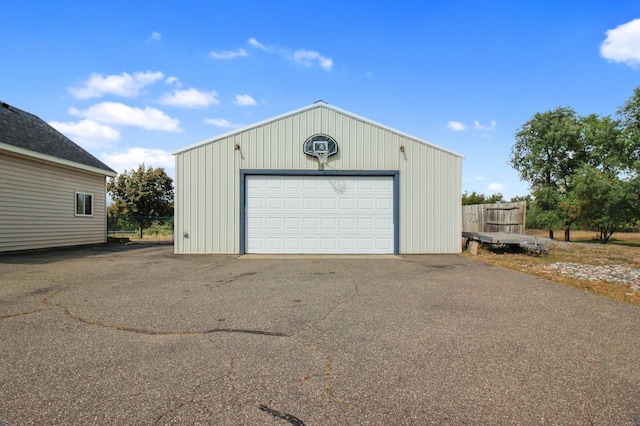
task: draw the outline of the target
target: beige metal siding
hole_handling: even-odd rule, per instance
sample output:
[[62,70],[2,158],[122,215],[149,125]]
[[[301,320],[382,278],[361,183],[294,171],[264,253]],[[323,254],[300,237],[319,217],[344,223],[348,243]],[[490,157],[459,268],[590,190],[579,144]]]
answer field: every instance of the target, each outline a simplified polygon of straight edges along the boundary
[[[70,169],[0,153],[0,252],[8,251],[102,243],[106,242],[106,199],[105,176]],[[75,216],[75,192],[93,194],[93,216]]]
[[364,120],[319,105],[198,146],[176,154],[176,253],[239,253],[240,184],[239,179],[240,169],[318,169],[318,160],[304,154],[302,148],[304,141],[313,134],[324,133],[333,137],[339,144],[339,152],[330,158],[325,169],[344,170],[400,170],[400,253],[455,253],[460,251],[461,221],[461,157]]

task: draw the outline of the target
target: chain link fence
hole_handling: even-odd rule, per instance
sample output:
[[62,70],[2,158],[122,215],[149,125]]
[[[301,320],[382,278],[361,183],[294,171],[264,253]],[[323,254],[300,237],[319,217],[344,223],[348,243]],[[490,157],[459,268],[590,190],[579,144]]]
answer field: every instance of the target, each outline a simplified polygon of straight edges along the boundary
[[171,240],[173,237],[174,218],[170,216],[164,217],[121,216],[107,216],[107,233],[108,237],[118,238],[141,239],[163,239]]

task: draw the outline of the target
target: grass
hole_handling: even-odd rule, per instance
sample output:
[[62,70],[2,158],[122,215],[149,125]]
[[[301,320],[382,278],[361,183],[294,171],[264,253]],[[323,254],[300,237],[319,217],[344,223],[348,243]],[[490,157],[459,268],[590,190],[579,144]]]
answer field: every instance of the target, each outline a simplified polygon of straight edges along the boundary
[[[588,292],[609,297],[618,300],[640,305],[640,292],[632,290],[629,285],[618,282],[593,281],[562,275],[558,271],[546,270],[543,266],[559,262],[567,262],[591,265],[619,265],[631,268],[640,268],[640,233],[626,233],[614,234],[614,238],[607,244],[594,243],[595,233],[586,231],[571,231],[571,243],[552,243],[545,254],[538,256],[525,253],[480,249],[477,256],[473,256],[466,252],[462,255],[490,264],[514,270],[582,289]],[[548,231],[531,230],[528,234],[544,237],[548,237]],[[556,238],[564,238],[564,232],[559,230],[555,234]]]
[[[634,233],[614,233],[608,244],[623,245],[633,247],[640,247],[640,232]],[[597,237],[597,233],[593,231],[571,230],[570,235],[572,242],[584,242],[600,244],[600,242]],[[527,234],[548,238],[548,230],[527,230]],[[564,230],[555,230],[554,235],[555,239],[560,241],[564,239]]]

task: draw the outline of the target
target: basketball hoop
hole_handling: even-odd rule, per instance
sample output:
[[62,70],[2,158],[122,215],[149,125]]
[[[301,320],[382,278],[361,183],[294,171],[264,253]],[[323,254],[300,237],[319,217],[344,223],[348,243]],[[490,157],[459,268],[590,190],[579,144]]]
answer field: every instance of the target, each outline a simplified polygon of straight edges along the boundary
[[321,134],[316,134],[306,140],[303,146],[304,153],[310,156],[317,158],[321,166],[324,167],[328,162],[328,157],[337,153],[338,151],[338,146],[334,139],[327,135]]

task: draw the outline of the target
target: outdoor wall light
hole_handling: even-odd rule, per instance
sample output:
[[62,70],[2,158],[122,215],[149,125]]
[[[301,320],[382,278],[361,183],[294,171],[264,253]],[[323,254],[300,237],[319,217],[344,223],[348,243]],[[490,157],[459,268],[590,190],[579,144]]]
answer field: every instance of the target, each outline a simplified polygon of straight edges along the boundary
[[239,144],[235,144],[234,149],[236,150],[240,150],[241,148]]
[[403,153],[405,152],[405,148],[404,145],[401,145],[399,149],[401,150],[399,151]]
[[183,235],[184,238],[189,238],[189,236],[188,232],[184,232]]

